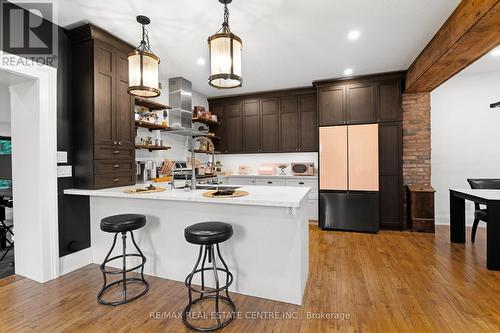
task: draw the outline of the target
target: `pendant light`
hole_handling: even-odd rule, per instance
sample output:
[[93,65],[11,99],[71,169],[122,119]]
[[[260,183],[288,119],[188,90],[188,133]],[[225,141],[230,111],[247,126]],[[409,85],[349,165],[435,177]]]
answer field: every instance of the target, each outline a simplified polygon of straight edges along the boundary
[[224,4],[224,21],[220,30],[216,33],[208,38],[208,42],[210,57],[210,71],[209,84],[214,87],[222,89],[228,89],[242,86],[241,68],[242,46],[242,40],[237,36],[232,33],[229,27],[229,11],[227,5],[233,0],[219,0],[220,3]]
[[149,42],[149,36],[145,26],[150,24],[150,19],[145,16],[137,16],[137,22],[142,25],[142,39],[137,49],[128,55],[129,73],[129,82],[128,93],[135,96],[146,98],[156,97],[160,95],[159,82],[159,67],[160,59],[156,55],[152,53]]

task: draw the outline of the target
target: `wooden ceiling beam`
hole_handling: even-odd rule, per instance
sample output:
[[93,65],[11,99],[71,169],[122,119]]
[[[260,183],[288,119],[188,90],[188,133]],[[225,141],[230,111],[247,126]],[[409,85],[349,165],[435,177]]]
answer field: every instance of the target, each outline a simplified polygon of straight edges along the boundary
[[430,92],[484,55],[500,43],[500,0],[463,0],[408,69],[406,80],[406,93]]

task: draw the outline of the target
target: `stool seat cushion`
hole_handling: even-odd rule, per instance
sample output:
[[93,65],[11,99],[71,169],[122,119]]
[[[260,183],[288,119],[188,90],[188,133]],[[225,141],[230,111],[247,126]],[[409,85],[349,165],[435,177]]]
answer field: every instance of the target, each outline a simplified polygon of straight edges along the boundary
[[134,214],[121,214],[107,217],[101,220],[100,227],[102,231],[113,233],[132,231],[143,227],[146,223],[146,218],[144,215]]
[[220,222],[204,222],[202,223],[198,223],[185,228],[185,238],[189,243],[201,245],[207,245],[219,243],[223,242],[227,240],[232,237],[233,231],[231,224]]

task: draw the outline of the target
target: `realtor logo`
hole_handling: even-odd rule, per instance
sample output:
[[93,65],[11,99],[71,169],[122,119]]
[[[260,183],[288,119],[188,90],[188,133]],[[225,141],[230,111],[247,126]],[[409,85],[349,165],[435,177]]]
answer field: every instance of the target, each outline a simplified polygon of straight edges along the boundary
[[0,43],[1,49],[5,52],[26,58],[47,65],[53,66],[54,61],[57,48],[57,30],[52,22],[54,22],[54,7],[52,2],[45,1],[41,2],[20,2],[12,3],[1,0],[1,39]]

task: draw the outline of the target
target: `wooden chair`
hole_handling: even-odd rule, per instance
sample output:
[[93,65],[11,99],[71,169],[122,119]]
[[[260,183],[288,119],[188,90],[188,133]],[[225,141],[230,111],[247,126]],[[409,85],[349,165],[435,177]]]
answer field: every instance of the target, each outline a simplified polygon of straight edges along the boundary
[[[500,179],[466,179],[470,185],[472,189],[500,189]],[[488,218],[487,209],[482,209],[478,203],[475,203],[475,208],[474,217],[475,217],[472,229],[471,238],[471,242],[474,243],[477,229],[479,222],[482,221],[488,223]]]

